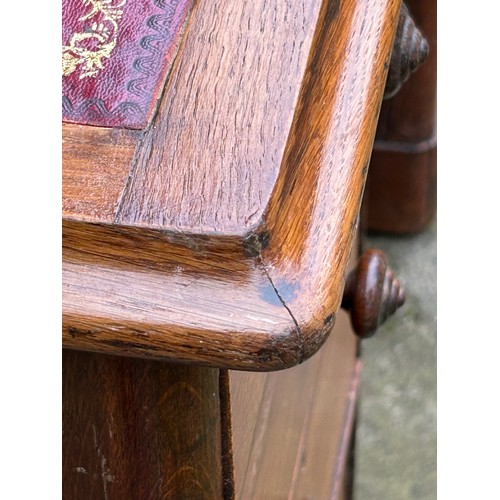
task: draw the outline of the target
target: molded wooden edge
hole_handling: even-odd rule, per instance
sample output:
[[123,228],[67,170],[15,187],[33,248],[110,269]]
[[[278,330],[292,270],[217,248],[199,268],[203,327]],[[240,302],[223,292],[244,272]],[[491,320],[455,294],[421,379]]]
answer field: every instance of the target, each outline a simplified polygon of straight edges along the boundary
[[258,237],[251,234],[243,235],[215,235],[180,233],[147,227],[100,222],[96,223],[79,219],[62,218],[62,245],[75,251],[79,249],[83,260],[105,261],[109,265],[119,266],[125,262],[142,263],[148,267],[161,267],[165,261],[174,261],[179,264],[191,265],[193,269],[203,274],[212,274],[218,270],[233,271],[247,270],[254,265],[247,258],[254,256],[253,247],[258,244]]
[[301,343],[289,312],[282,304],[267,276],[255,258],[245,256],[243,246],[235,256],[227,248],[210,246],[203,238],[187,243],[161,233],[132,228],[128,231],[109,225],[84,224],[65,221],[63,235],[63,347],[136,357],[155,358],[207,366],[251,370],[273,370],[285,368],[301,362]]
[[[118,325],[106,324],[107,320],[100,318],[79,318],[63,314],[63,347],[77,350],[130,357],[161,360],[173,363],[188,364],[207,367],[259,372],[277,371],[293,367],[303,362],[301,345],[297,340],[297,334],[293,327],[282,332],[271,332],[265,336],[259,332],[234,332],[217,335],[216,332],[205,330],[196,332],[183,330],[172,333],[179,328],[166,324],[152,332],[151,325],[126,324],[122,322]],[[198,347],[194,342],[204,342],[204,348]],[[118,327],[121,334],[115,334]],[[148,339],[143,340],[147,331]],[[102,338],[111,335],[112,339]]]
[[[333,315],[326,325],[304,338],[288,308],[283,302],[258,258],[246,255],[243,246],[239,247],[239,255],[231,254],[227,248],[213,246],[203,238],[193,238],[190,244],[159,232],[131,228],[127,231],[110,225],[65,221],[63,235],[63,347],[135,357],[154,358],[213,367],[257,371],[279,370],[299,364],[316,352],[326,339],[333,324]],[[235,250],[234,241],[229,241],[230,250]],[[257,244],[262,244],[254,233]]]
[[[328,330],[341,302],[347,265],[358,224],[362,197],[377,124],[400,6],[400,0],[378,0],[371,2],[345,1],[332,10],[325,7],[321,15],[323,28],[318,31],[297,109],[283,161],[282,169],[260,230],[267,234],[268,244],[259,256],[279,296],[292,315],[306,346],[311,346],[311,353],[316,351],[315,345]],[[304,358],[310,354],[305,347]]]
[[[110,225],[63,221],[63,347],[119,355],[158,359],[213,367],[257,371],[279,370],[299,364],[316,352],[326,339],[333,324],[333,315],[328,324],[303,338],[291,313],[280,297],[258,258],[244,255],[245,249],[241,245],[238,257],[220,245],[217,249],[203,238],[193,238],[189,244],[158,231],[148,231],[138,228],[120,228]],[[252,233],[258,246],[263,239]],[[227,245],[236,248],[232,239]]]
[[[296,113],[280,174],[263,224],[245,238],[238,237],[230,242],[234,251],[221,255],[211,241],[203,250],[207,259],[200,270],[200,249],[196,248],[186,257],[198,274],[172,272],[179,256],[167,254],[172,242],[166,237],[162,244],[166,262],[133,257],[134,245],[129,246],[125,261],[135,269],[130,273],[94,250],[82,251],[83,236],[63,257],[63,346],[67,347],[141,357],[152,357],[216,367],[256,371],[283,369],[302,362],[316,352],[330,333],[341,299],[347,263],[356,229],[360,203],[385,81],[386,69],[399,10],[399,0],[378,0],[369,4],[351,1],[340,4],[324,2],[324,28],[318,32],[303,88],[301,103]],[[224,298],[215,315],[213,297]],[[299,216],[290,227],[289,217],[295,211]],[[182,302],[196,297],[201,301],[188,303],[183,310]],[[137,298],[146,309],[137,308]],[[318,71],[318,67],[326,67],[326,72]],[[146,343],[156,348],[145,349]]]
[[[97,311],[94,316],[89,311],[83,316],[79,316],[71,310],[67,302],[63,307],[63,347],[80,350],[133,357],[164,360],[172,362],[193,364],[210,367],[221,367],[249,371],[272,371],[292,367],[302,362],[302,344],[292,321],[285,317],[274,325],[270,325],[267,331],[246,329],[234,331],[222,331],[218,329],[210,329],[210,325],[193,324],[192,326],[166,321],[153,324],[149,321],[140,322],[140,315],[126,314],[118,318],[100,317]],[[261,309],[266,305],[260,304]]]

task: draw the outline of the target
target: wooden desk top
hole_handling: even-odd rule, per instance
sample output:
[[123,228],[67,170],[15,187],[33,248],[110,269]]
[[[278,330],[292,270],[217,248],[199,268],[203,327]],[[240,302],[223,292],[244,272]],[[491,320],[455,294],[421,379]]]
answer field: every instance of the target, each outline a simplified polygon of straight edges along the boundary
[[194,4],[156,112],[142,131],[63,123],[63,347],[245,370],[276,370],[299,364],[317,351],[331,331],[342,296],[346,268],[354,236],[401,1],[397,0],[294,1],[266,0],[217,3],[209,0]]

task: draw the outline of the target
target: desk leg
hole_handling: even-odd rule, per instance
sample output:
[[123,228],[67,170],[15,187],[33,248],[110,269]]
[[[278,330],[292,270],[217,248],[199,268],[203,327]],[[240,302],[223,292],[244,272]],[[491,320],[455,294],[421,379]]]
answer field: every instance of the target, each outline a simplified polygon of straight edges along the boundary
[[437,53],[436,21],[436,0],[405,0],[416,23],[429,43],[429,56],[394,97],[384,101],[382,106],[366,185],[362,211],[363,229],[400,234],[418,232],[424,229],[434,215],[436,207],[436,70]]
[[220,425],[219,370],[170,364],[160,362],[65,350],[63,354],[63,500],[107,500],[185,498],[222,498],[221,432]]

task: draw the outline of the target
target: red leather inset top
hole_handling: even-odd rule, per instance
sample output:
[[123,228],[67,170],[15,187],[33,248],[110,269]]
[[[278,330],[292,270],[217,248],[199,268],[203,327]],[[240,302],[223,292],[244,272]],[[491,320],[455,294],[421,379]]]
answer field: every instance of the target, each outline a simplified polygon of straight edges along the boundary
[[192,0],[63,0],[63,121],[76,123],[110,127],[143,128],[146,124],[155,104],[176,51],[180,37]]

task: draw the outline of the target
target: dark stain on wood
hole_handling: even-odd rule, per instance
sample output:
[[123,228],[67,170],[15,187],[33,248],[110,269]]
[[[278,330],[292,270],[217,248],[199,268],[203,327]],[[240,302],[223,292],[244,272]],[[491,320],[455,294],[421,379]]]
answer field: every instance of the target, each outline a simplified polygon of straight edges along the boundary
[[98,331],[88,330],[83,330],[73,327],[69,327],[68,330],[69,335],[74,338],[78,336],[87,336],[98,335],[99,333]]
[[129,341],[111,340],[105,339],[100,342],[106,345],[126,350],[131,349],[138,349],[146,351],[156,351],[159,349],[153,345],[134,342]]
[[243,241],[243,245],[245,256],[250,258],[259,257],[262,251],[269,246],[270,238],[269,232],[264,230],[256,233],[251,233],[246,236]]
[[223,490],[223,496],[224,500],[235,500],[234,470],[232,438],[231,411],[231,394],[228,370],[220,370],[219,383],[219,389],[221,413],[221,427],[222,449]]

